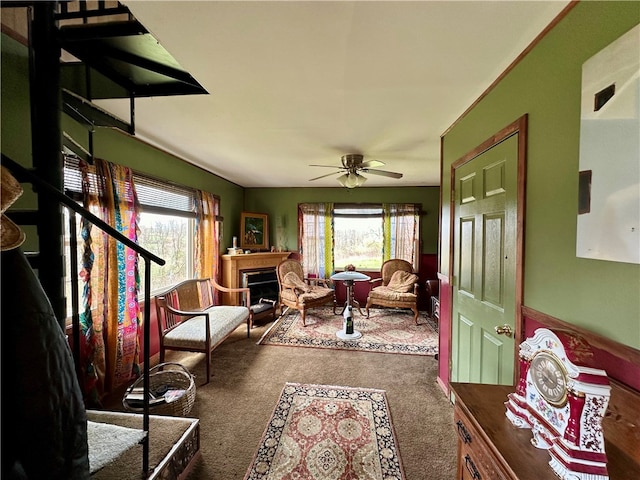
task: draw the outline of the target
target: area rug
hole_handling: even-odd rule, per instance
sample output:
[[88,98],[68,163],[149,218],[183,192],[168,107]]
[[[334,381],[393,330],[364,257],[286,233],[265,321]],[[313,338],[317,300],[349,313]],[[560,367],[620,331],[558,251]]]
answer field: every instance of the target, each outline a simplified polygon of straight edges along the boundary
[[284,388],[264,433],[259,447],[245,476],[245,480],[268,479],[361,480],[398,480],[405,479],[384,390],[287,383]]
[[420,314],[418,326],[415,324],[412,312],[408,310],[388,309],[370,309],[369,319],[356,312],[354,320],[354,329],[362,333],[362,337],[355,340],[340,340],[335,333],[343,328],[343,316],[334,314],[332,308],[319,308],[308,311],[306,317],[306,326],[302,325],[300,313],[296,311],[291,312],[278,320],[263,336],[258,343],[262,345],[277,345],[352,350],[358,351],[426,355],[434,355],[438,353],[438,338],[437,327],[432,320]]

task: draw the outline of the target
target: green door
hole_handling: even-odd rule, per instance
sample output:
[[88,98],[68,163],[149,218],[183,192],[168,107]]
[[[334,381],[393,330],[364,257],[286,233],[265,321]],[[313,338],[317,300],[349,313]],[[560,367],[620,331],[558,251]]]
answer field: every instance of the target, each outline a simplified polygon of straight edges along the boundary
[[[516,310],[516,271],[518,186],[518,134],[514,134],[455,169],[454,198],[454,268],[452,314],[452,381],[512,385],[514,372],[514,338],[510,331],[515,330]],[[507,333],[497,333],[496,327],[506,327]]]

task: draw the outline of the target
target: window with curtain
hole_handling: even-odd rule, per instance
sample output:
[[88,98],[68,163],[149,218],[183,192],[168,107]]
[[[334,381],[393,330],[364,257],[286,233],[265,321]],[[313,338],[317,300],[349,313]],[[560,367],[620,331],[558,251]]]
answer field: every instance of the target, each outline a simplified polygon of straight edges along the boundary
[[358,270],[379,270],[384,261],[393,258],[400,258],[409,261],[417,270],[419,261],[420,204],[317,204],[299,204],[299,245],[306,274],[315,274],[325,278],[337,270],[342,270],[347,264],[354,264]]
[[[133,171],[132,177],[140,207],[138,225],[139,229],[138,244],[166,261],[165,265],[161,266],[151,262],[151,294],[160,292],[179,282],[190,278],[211,276],[214,269],[219,245],[218,238],[219,227],[221,219],[219,215],[219,198],[212,194],[153,178]],[[82,190],[82,178],[77,157],[69,155],[65,157],[65,191],[80,200],[79,196]],[[67,310],[69,318],[71,314],[71,279],[67,276],[66,283]],[[140,272],[140,292],[144,292],[145,265],[142,260],[139,264]],[[66,243],[68,248],[69,230],[66,220]],[[88,174],[90,178],[94,176],[93,167],[89,166]],[[209,258],[202,258],[202,252],[210,252]],[[70,269],[67,255],[67,273]]]
[[299,204],[299,249],[304,259],[303,266],[305,276],[314,276],[318,278],[327,278],[334,272],[333,249],[333,220],[332,215],[333,203],[320,203],[316,204]]
[[[159,291],[178,282],[195,276],[212,277],[217,268],[218,249],[219,199],[210,193],[178,186],[134,173],[129,169],[97,158],[91,166],[73,156],[65,158],[65,191],[83,203],[85,207],[135,242],[167,261],[163,267],[151,262],[152,290]],[[144,291],[143,283],[145,263],[135,252],[107,236],[88,222],[78,220],[79,226],[78,254],[82,287],[82,304],[80,308],[81,342],[81,369],[83,373],[83,389],[88,405],[99,405],[102,396],[139,375],[138,359],[140,350],[138,332],[142,316],[137,294]],[[71,278],[67,278],[67,298],[70,299]],[[65,257],[69,258],[70,249]]]

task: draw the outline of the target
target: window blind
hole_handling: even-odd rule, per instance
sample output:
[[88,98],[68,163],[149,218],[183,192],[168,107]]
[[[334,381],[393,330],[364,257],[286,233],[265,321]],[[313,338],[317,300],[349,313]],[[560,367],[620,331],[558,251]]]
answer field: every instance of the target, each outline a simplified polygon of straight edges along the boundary
[[[133,178],[139,203],[145,211],[173,212],[177,215],[195,216],[194,205],[195,193],[193,189],[174,184],[163,180],[159,180],[133,171]],[[80,168],[80,159],[72,155],[64,155],[64,190],[73,194],[82,194],[82,176]],[[95,175],[92,171],[94,167],[90,165],[89,172],[91,188],[96,190]]]

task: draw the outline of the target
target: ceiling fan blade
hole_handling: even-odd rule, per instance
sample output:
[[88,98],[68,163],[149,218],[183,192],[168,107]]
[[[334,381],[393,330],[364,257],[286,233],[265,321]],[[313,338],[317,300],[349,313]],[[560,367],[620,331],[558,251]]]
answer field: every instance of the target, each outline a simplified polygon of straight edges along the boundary
[[373,168],[380,167],[385,165],[386,164],[382,162],[377,160],[369,160],[371,161],[366,161],[362,162],[359,166],[363,168]]
[[[310,179],[308,180],[311,181],[312,181],[327,177],[333,175],[339,174],[343,172],[341,171],[336,171],[338,172],[334,172],[324,175]],[[333,168],[335,168],[334,166]]]
[[398,179],[402,178],[403,174],[399,173],[381,170],[373,169],[363,169],[363,171],[369,174],[384,176],[392,178]]
[[338,168],[343,168],[335,165],[329,165],[313,164],[308,165],[310,166],[317,167],[321,167]]

